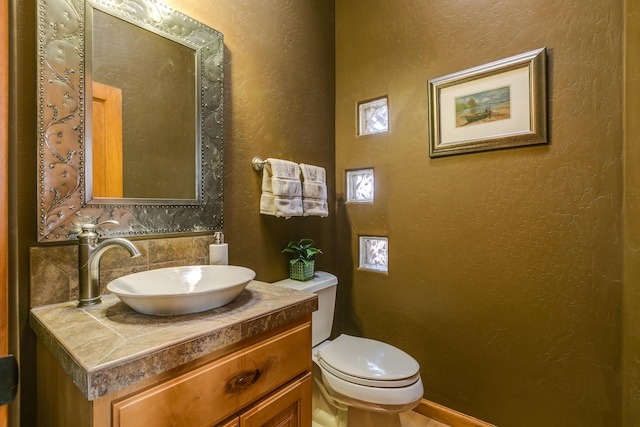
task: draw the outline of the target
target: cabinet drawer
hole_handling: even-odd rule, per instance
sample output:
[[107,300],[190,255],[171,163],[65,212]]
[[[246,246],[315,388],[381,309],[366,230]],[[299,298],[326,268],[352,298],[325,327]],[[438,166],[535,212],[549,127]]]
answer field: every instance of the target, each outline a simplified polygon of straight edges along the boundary
[[180,376],[113,404],[113,427],[156,427],[181,425],[193,427],[210,426],[226,418],[302,373],[311,369],[311,330],[309,322],[262,341]]

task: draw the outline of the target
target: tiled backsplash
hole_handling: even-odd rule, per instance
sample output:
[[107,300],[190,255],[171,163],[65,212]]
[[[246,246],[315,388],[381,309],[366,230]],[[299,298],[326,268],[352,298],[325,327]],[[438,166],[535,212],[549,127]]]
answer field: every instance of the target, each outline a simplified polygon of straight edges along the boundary
[[[131,258],[126,250],[122,248],[114,248],[107,251],[103,256],[100,263],[100,286],[103,293],[107,284],[112,280],[123,275],[146,270],[174,266],[207,264],[209,247],[214,242],[213,235],[203,236],[167,238],[132,241],[142,253],[141,257]],[[34,307],[78,299],[78,245],[65,245],[63,246],[30,247],[30,306]]]

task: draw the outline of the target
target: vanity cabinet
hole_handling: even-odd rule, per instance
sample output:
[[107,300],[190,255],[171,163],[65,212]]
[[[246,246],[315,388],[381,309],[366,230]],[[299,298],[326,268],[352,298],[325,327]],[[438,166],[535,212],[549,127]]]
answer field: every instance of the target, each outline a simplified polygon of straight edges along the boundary
[[223,427],[294,426],[311,427],[311,324],[309,315],[196,360],[185,365],[90,401],[86,399],[42,344],[38,345],[38,422],[40,426],[137,427],[187,426],[192,427],[218,426]]
[[311,374],[307,373],[298,380],[292,382],[257,404],[229,421],[220,425],[220,427],[292,427],[311,426]]

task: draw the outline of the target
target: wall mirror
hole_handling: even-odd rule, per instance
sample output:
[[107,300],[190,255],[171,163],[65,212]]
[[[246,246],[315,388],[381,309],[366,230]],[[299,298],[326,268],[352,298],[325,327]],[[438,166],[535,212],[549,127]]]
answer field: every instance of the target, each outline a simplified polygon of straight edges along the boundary
[[38,4],[38,241],[74,240],[80,224],[115,219],[121,225],[105,228],[104,235],[136,235],[208,231],[222,228],[223,92],[223,35],[213,29],[155,0],[40,0]]

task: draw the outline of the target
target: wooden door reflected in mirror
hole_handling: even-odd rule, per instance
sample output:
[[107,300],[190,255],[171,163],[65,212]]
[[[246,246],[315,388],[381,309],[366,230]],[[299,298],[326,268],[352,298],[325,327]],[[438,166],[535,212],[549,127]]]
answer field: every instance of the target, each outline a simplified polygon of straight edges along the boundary
[[93,82],[92,87],[92,154],[93,176],[93,197],[100,197],[123,198],[123,177],[122,118],[122,90],[115,87]]

